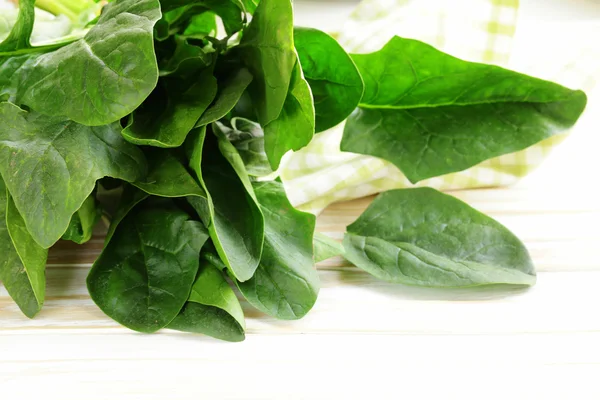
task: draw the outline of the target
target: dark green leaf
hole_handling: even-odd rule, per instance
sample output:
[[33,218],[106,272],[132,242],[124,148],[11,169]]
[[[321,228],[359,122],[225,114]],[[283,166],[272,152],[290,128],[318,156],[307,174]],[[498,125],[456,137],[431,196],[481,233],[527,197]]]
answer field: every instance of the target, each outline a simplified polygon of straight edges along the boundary
[[313,262],[313,236],[315,225],[315,216],[294,209],[289,202],[282,185],[274,181],[254,184],[256,194],[265,216],[265,237],[263,253],[260,264],[253,277],[245,282],[238,282],[238,287],[247,300],[256,308],[279,319],[298,319],[303,317],[312,307],[316,301],[319,289],[319,278]]
[[168,328],[189,332],[205,334],[216,338],[233,342],[243,341],[245,337],[244,331],[245,327],[244,315],[240,304],[234,292],[221,272],[205,260],[201,264],[199,274],[194,284],[188,301],[180,313],[171,323]]
[[161,0],[161,3],[163,11],[167,12],[181,7],[211,10],[221,17],[225,28],[228,34],[232,34],[241,30],[243,26],[244,19],[242,13],[243,7],[239,1],[233,0]]
[[242,159],[248,174],[251,176],[261,177],[273,173],[266,155],[264,147],[264,134],[262,129],[259,124],[253,122],[245,119],[236,117],[231,120],[233,129],[226,128],[221,124],[220,126],[227,138],[234,146]]
[[102,215],[102,211],[97,203],[94,192],[84,201],[84,202],[80,208],[72,217],[66,232],[63,234],[62,239],[72,241],[78,244],[82,244],[88,242],[92,236],[94,227],[100,219]]
[[[159,62],[160,74],[161,77],[176,75],[181,78],[186,78],[190,80],[194,79],[199,71],[204,70],[213,64],[215,56],[214,50],[194,44],[190,43],[190,39],[182,36],[175,36],[173,40],[175,48],[173,54],[170,54],[168,58]],[[165,50],[170,49],[172,45],[171,43],[167,43],[160,45],[157,49]]]
[[321,233],[315,232],[314,237],[313,243],[314,247],[314,262],[317,263],[335,257],[344,255],[344,249],[342,245],[339,241],[333,239]]
[[293,36],[293,13],[291,0],[262,0],[259,5],[248,28],[244,30],[244,34],[239,48],[244,62],[254,76],[254,80],[250,86],[250,91],[260,123],[264,126],[275,120],[282,111],[287,96],[293,70],[297,59],[294,47]]
[[27,317],[32,318],[40,311],[44,303],[45,291],[45,268],[48,251],[39,246],[28,233],[23,220],[16,209],[12,200],[8,194],[3,180],[0,178],[0,278],[9,294]]
[[106,5],[98,22],[84,37],[57,50],[43,53],[38,52],[16,57],[0,57],[0,95],[9,95],[12,102],[26,105],[47,115],[62,116],[85,125],[104,125],[117,120],[129,114],[140,105],[156,86],[158,73],[152,38],[154,24],[160,17],[159,0],[122,0]]
[[191,197],[187,199],[196,210],[209,230],[210,235],[220,257],[238,280],[245,281],[252,277],[259,263],[262,251],[264,234],[264,219],[260,209],[255,200],[253,192],[248,191],[248,177],[240,177],[236,171],[219,150],[215,138],[211,135],[206,137],[206,127],[193,130],[188,140],[188,147],[190,154],[190,167],[196,174],[208,196],[207,200],[197,197]]
[[410,285],[434,287],[462,287],[497,284],[533,285],[536,280],[534,268],[526,248],[509,230],[489,217],[482,214],[455,198],[428,188],[419,188],[388,191],[378,196],[362,215],[348,227],[344,242],[345,256],[349,261],[380,279]]
[[157,149],[146,150],[149,166],[148,173],[144,181],[136,182],[132,184],[147,193],[152,195],[164,197],[178,197],[197,196],[206,199],[206,194],[204,190],[196,181],[179,159],[169,150]]
[[279,116],[274,120],[264,127],[265,137],[265,151],[273,170],[277,170],[284,154],[291,150],[298,150],[307,145],[311,140],[315,131],[315,111],[312,96],[309,85],[304,78],[299,64],[297,62],[293,72],[290,86],[290,90],[285,100],[284,106]]
[[376,156],[392,162],[413,182],[465,169],[491,158],[524,149],[572,126],[585,108],[586,98],[584,93],[494,66],[463,61],[440,52],[428,45],[417,41],[395,37],[380,51],[370,54],[352,56],[365,80],[365,93],[359,108],[346,123],[341,150]]
[[97,127],[89,127],[57,117],[49,117],[33,112],[27,112],[9,103],[0,103],[0,172],[33,238],[43,247],[48,248],[64,234],[72,216],[80,207],[93,190],[97,180],[107,175],[127,181],[139,180],[145,173],[145,160],[140,150],[121,139],[119,123]]
[[208,237],[201,223],[189,220],[187,213],[173,209],[138,208],[131,212],[118,225],[111,239],[92,268],[87,280],[89,292],[95,303],[109,316],[124,326],[137,331],[149,333],[154,332],[166,326],[175,318],[186,302],[199,267],[199,254],[202,246]]
[[217,82],[210,69],[206,69],[200,75],[195,83],[190,86],[188,82],[174,79],[170,80],[164,79],[146,101],[130,117],[128,125],[122,132],[125,139],[134,144],[145,145],[167,148],[178,147],[182,145],[189,132],[193,129],[198,120],[214,99],[217,91]]
[[351,58],[335,39],[323,32],[312,28],[296,28],[294,30],[294,41],[304,75],[310,86],[314,100],[316,119],[316,131],[321,132],[339,124],[349,116],[358,105],[363,94],[364,86],[360,73]]
[[196,125],[198,127],[204,126],[217,121],[226,116],[236,105],[244,92],[253,79],[252,75],[244,68],[234,71],[231,75],[219,80],[218,85],[218,92],[214,101],[208,109],[204,113]]
[[31,48],[30,40],[33,29],[35,16],[34,7],[35,0],[19,0],[19,14],[16,22],[13,26],[8,36],[0,44],[0,52],[9,52],[23,49]]

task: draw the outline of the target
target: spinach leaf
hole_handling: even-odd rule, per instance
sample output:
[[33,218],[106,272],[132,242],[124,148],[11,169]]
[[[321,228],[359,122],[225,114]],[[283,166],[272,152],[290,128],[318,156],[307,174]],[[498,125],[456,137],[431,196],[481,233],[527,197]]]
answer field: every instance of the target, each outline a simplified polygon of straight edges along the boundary
[[128,125],[122,132],[125,139],[133,144],[170,148],[181,146],[188,134],[194,127],[198,120],[214,99],[217,91],[217,82],[212,73],[211,69],[205,69],[199,76],[197,81],[190,86],[186,81],[174,79],[164,79],[151,95],[130,117]]
[[44,302],[45,292],[45,268],[48,251],[40,247],[29,234],[22,219],[17,210],[5,186],[4,181],[0,178],[0,278],[9,294],[27,317],[32,318],[40,311]]
[[247,12],[253,14],[255,11],[257,7],[260,0],[241,0],[243,4],[246,11]]
[[243,5],[237,0],[161,0],[161,4],[163,11],[167,12],[182,7],[186,7],[184,14],[195,14],[190,8],[203,10],[204,9],[213,11],[220,16],[223,22],[226,32],[230,35],[241,30],[243,27],[244,17],[242,13],[243,11]]
[[26,49],[31,47],[30,40],[33,30],[35,15],[35,10],[34,6],[35,0],[20,0],[19,5],[19,12],[18,17],[9,34],[0,44],[0,53],[15,51],[21,49]]
[[336,126],[348,117],[358,105],[363,94],[364,86],[360,73],[351,58],[334,38],[323,32],[312,28],[296,28],[294,30],[294,41],[304,75],[310,86],[314,100],[316,119],[316,131],[320,132]]
[[314,251],[314,262],[317,263],[324,261],[331,258],[344,255],[344,249],[341,243],[319,232],[315,232],[313,241]]
[[82,244],[88,242],[92,236],[94,228],[102,216],[102,211],[95,198],[95,193],[92,193],[84,202],[77,212],[72,217],[66,232],[63,234],[62,239],[72,241],[78,244]]
[[116,228],[113,235],[98,259],[94,264],[87,279],[88,289],[93,300],[106,314],[119,323],[133,330],[148,333],[154,332],[168,325],[178,314],[186,302],[199,267],[199,254],[202,246],[208,237],[202,224],[196,221],[191,221],[186,213],[175,209],[146,208],[138,206],[124,218]]
[[284,106],[279,116],[264,127],[265,137],[265,149],[267,157],[273,170],[277,170],[279,166],[281,158],[290,150],[298,150],[307,145],[311,140],[315,131],[315,111],[312,96],[309,85],[304,78],[299,63],[295,64],[290,85],[290,90],[285,100]]
[[204,113],[196,125],[197,128],[217,121],[226,116],[235,106],[248,86],[252,81],[253,77],[246,68],[240,68],[224,78],[218,80],[218,92],[214,101],[208,109]]
[[380,279],[410,285],[434,287],[462,287],[497,284],[533,285],[536,280],[534,268],[526,248],[511,232],[499,223],[475,210],[459,200],[429,188],[393,190],[380,194],[360,217],[348,227],[344,240],[345,256],[352,263]]
[[226,127],[218,122],[219,128],[235,148],[243,161],[248,175],[258,177],[266,176],[273,173],[266,155],[264,147],[264,133],[260,125],[244,118],[235,117],[231,121],[232,129]]
[[[192,80],[195,79],[198,72],[211,66],[214,62],[215,54],[214,50],[191,43],[189,38],[181,36],[175,36],[172,43],[166,43],[157,47],[157,51],[169,52],[169,56],[165,58],[159,58],[160,77],[165,77],[175,75],[179,78]],[[169,50],[173,50],[172,55]],[[203,79],[208,79],[205,75]],[[208,84],[212,87],[212,82]]]
[[9,103],[0,103],[0,172],[31,235],[42,247],[47,248],[54,244],[66,231],[72,215],[78,210],[93,190],[98,179],[109,176],[127,181],[140,180],[145,173],[145,160],[140,150],[124,141],[119,133],[120,127],[118,123],[97,127],[89,127],[57,117],[48,117],[35,112],[27,112]]
[[282,111],[287,97],[293,70],[297,59],[294,47],[293,36],[293,12],[291,0],[261,0],[248,27],[244,30],[244,34],[239,46],[242,59],[254,77],[249,89],[261,125],[265,126],[276,119]]
[[82,38],[57,50],[42,53],[36,52],[18,57],[0,57],[0,96],[7,93],[15,104],[25,104],[35,110],[51,116],[62,116],[82,124],[93,126],[108,124],[129,114],[140,105],[156,86],[158,73],[152,38],[152,28],[161,15],[158,0],[123,0],[105,5],[97,24]]
[[188,149],[190,156],[190,167],[195,173],[207,195],[207,200],[197,197],[189,197],[188,200],[198,213],[204,223],[208,228],[210,235],[220,257],[236,278],[241,281],[245,281],[251,278],[257,268],[262,252],[264,236],[264,218],[260,209],[256,202],[253,191],[248,190],[249,183],[248,176],[240,176],[227,158],[223,156],[213,135],[206,136],[206,127],[193,130],[188,139]]
[[559,85],[490,65],[466,62],[447,55],[422,42],[395,37],[380,51],[370,54],[352,56],[365,81],[365,92],[359,108],[347,121],[341,146],[341,150],[381,157],[395,164],[412,183],[428,178],[462,170],[494,157],[524,149],[572,126],[584,110],[587,98],[583,92],[570,90]]
[[201,264],[199,274],[194,284],[188,301],[177,317],[166,328],[189,332],[205,334],[216,338],[233,342],[243,341],[245,337],[245,323],[242,308],[234,292],[226,280],[221,271],[204,260]]
[[247,300],[256,308],[276,318],[289,320],[302,318],[312,307],[316,301],[320,285],[318,275],[313,263],[313,236],[316,219],[314,215],[298,211],[289,202],[281,183],[273,181],[254,183],[255,191],[265,218],[265,239],[263,252],[260,264],[253,277],[245,282],[237,282],[238,287]]
[[150,195],[134,186],[126,184],[123,190],[117,207],[112,217],[110,225],[106,235],[104,247],[109,243],[116,230],[116,229],[126,216],[139,204],[150,197]]
[[171,150],[155,149],[148,149],[146,153],[149,165],[148,173],[144,181],[133,182],[133,185],[147,193],[156,196],[177,198],[178,197],[197,196],[206,199],[207,195],[203,188],[198,184],[194,178],[188,171],[180,159],[173,154]]

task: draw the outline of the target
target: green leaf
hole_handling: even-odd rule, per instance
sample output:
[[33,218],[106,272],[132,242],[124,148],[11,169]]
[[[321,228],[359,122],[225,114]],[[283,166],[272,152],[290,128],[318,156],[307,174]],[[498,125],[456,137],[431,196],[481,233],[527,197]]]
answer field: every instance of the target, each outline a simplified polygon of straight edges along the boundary
[[360,217],[348,227],[344,240],[345,256],[349,261],[380,279],[410,285],[433,287],[464,287],[497,284],[532,285],[537,281],[533,265],[525,246],[505,227],[457,199],[429,188],[393,190],[380,194]]
[[33,112],[27,112],[9,103],[0,103],[0,172],[32,236],[42,247],[47,248],[54,244],[66,231],[72,216],[81,206],[93,190],[98,179],[108,176],[128,181],[139,180],[145,173],[145,160],[140,150],[121,139],[119,123],[97,127],[89,127],[57,117],[49,117]]
[[22,49],[26,49],[31,47],[30,41],[33,30],[35,15],[35,10],[34,6],[35,0],[20,0],[19,5],[19,12],[18,17],[9,34],[0,44],[0,52],[9,52]]
[[248,175],[257,177],[261,177],[269,175],[273,173],[266,155],[264,147],[264,133],[260,125],[249,120],[237,117],[231,119],[232,129],[226,127],[221,124],[218,125],[227,138],[236,149],[244,164]]
[[128,125],[122,132],[125,139],[133,144],[170,148],[181,146],[188,134],[194,127],[198,120],[214,99],[217,91],[217,82],[209,68],[201,73],[196,82],[191,85],[187,81],[171,79],[163,79],[159,85],[152,94],[130,117]]
[[587,98],[583,92],[570,90],[562,86],[490,65],[466,62],[447,55],[422,42],[395,37],[380,51],[369,54],[352,56],[365,80],[365,92],[359,108],[347,121],[341,146],[341,150],[379,157],[394,163],[412,183],[428,178],[466,169],[490,158],[521,150],[567,129],[575,123],[585,108]]
[[252,305],[263,312],[280,319],[298,319],[307,314],[316,301],[320,285],[318,275],[313,263],[313,236],[316,219],[314,215],[298,211],[289,203],[282,185],[278,181],[254,183],[255,191],[265,217],[265,239],[263,252],[260,264],[253,277],[245,282],[237,282],[240,291]]
[[335,257],[344,255],[344,248],[340,242],[318,232],[315,232],[313,241],[314,251],[314,262],[317,263]]
[[262,0],[259,4],[249,25],[245,30],[239,47],[243,61],[255,78],[249,88],[260,123],[264,126],[275,120],[281,112],[287,97],[293,70],[297,59],[294,47],[293,36],[293,12],[291,0]]
[[18,57],[0,57],[0,96],[8,94],[12,102],[26,105],[35,110],[51,116],[62,116],[82,124],[95,126],[107,124],[120,119],[135,110],[157,85],[158,73],[153,43],[153,25],[160,17],[159,0],[122,0],[105,6],[97,24],[82,38],[57,50],[43,53],[36,52]]
[[107,232],[104,244],[106,246],[110,241],[116,230],[116,229],[126,216],[139,204],[150,197],[150,194],[137,188],[137,187],[130,185],[125,185],[118,203],[118,206],[111,219],[111,223]]
[[188,37],[193,36],[191,37],[217,36],[217,23],[216,14],[213,12],[205,12],[194,16],[190,18],[190,20],[183,33],[184,36]]
[[32,318],[40,311],[44,303],[45,291],[45,268],[48,251],[40,247],[29,234],[24,223],[6,189],[4,182],[0,176],[0,255],[0,278],[9,294],[27,317]]
[[358,105],[363,95],[364,85],[360,73],[351,58],[334,38],[323,32],[312,28],[296,28],[294,30],[294,41],[304,75],[310,86],[314,100],[316,119],[316,131],[320,132],[336,126],[348,117]]
[[188,150],[190,154],[190,167],[195,173],[207,195],[207,200],[196,197],[189,197],[188,200],[198,213],[209,230],[210,236],[221,258],[236,278],[241,281],[249,280],[258,266],[262,251],[264,235],[264,218],[252,192],[248,190],[248,178],[239,176],[235,169],[221,153],[213,135],[207,136],[206,127],[193,130],[188,139]]
[[243,4],[245,9],[248,13],[253,14],[255,11],[258,5],[260,0],[241,0]]
[[78,244],[82,244],[88,242],[91,238],[93,233],[93,229],[100,219],[102,215],[102,211],[97,202],[95,197],[95,193],[92,193],[84,202],[80,208],[72,217],[66,232],[63,234],[62,239],[72,241]]
[[226,116],[235,106],[248,86],[252,81],[253,77],[246,68],[236,70],[231,74],[223,78],[218,80],[218,91],[215,100],[211,105],[204,113],[196,125],[197,128],[217,121]]
[[[223,22],[226,32],[230,35],[241,30],[243,26],[244,19],[242,14],[243,10],[243,6],[238,1],[232,0],[162,0],[161,3],[163,11],[166,12],[182,7],[191,8],[202,10],[202,9],[211,10],[215,13],[220,16]],[[191,10],[186,12],[192,14]]]
[[245,337],[245,323],[242,308],[234,292],[219,269],[205,261],[201,263],[199,274],[194,284],[188,301],[180,313],[167,328],[188,332],[204,334],[220,339],[235,342],[243,341]]
[[146,153],[149,164],[148,173],[144,181],[135,182],[132,184],[147,193],[156,196],[175,198],[179,197],[196,196],[206,199],[207,195],[203,188],[199,185],[181,161],[170,150],[156,149],[148,149]]
[[290,85],[290,90],[286,98],[283,109],[278,117],[264,127],[265,137],[265,148],[266,154],[273,170],[277,170],[284,154],[291,150],[296,151],[307,145],[311,140],[315,132],[315,111],[312,96],[309,85],[304,78],[299,63],[296,63],[293,73]]
[[138,206],[124,218],[116,228],[114,234],[98,259],[94,264],[87,279],[88,289],[92,298],[102,311],[119,323],[133,330],[148,333],[154,332],[168,325],[178,314],[186,302],[199,267],[199,254],[202,246],[208,237],[202,224],[196,221],[191,221],[186,213],[175,209],[142,208]]
[[173,52],[168,58],[159,60],[160,77],[164,77],[173,75],[177,75],[177,77],[191,80],[196,78],[197,72],[207,68],[214,63],[215,54],[214,50],[203,47],[190,43],[190,39],[183,36],[175,36],[173,39],[174,45],[170,42],[166,42],[157,46],[157,50],[168,52],[174,46],[175,48]]

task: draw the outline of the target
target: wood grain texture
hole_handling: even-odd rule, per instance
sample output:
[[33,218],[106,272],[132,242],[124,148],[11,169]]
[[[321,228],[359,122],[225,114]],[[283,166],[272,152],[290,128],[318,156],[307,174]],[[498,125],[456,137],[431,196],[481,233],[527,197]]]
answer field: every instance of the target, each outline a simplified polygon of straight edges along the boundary
[[[595,309],[600,300],[600,261],[595,252],[600,240],[600,196],[596,194],[511,188],[452,192],[474,207],[493,216],[523,238],[537,266],[539,281],[532,289],[490,288],[443,290],[406,287],[378,281],[338,258],[319,264],[322,288],[316,307],[303,321],[277,321],[260,313],[243,301],[248,330],[247,340],[239,344],[223,343],[210,338],[166,331],[151,336],[129,332],[105,316],[91,301],[85,287],[85,275],[102,248],[103,235],[96,235],[84,247],[64,242],[52,249],[49,260],[47,298],[43,311],[34,320],[25,319],[0,285],[0,387],[3,394],[13,393],[27,399],[44,388],[45,398],[75,399],[136,398],[173,398],[175,386],[178,398],[234,399],[397,398],[398,393],[414,393],[409,398],[476,398],[482,392],[486,398],[599,398],[600,389],[591,385],[600,369],[600,322]],[[372,197],[331,206],[318,219],[318,230],[339,239],[346,227],[366,208]]]

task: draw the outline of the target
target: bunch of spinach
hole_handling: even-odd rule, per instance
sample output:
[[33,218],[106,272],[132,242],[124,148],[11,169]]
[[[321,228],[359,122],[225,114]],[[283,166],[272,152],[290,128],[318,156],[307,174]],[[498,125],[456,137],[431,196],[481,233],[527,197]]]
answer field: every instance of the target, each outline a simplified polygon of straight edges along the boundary
[[[232,284],[255,308],[278,319],[299,319],[308,313],[317,299],[320,284],[314,263],[338,254],[380,279],[411,285],[449,287],[495,284],[533,285],[535,271],[524,245],[503,226],[451,197],[429,189],[396,190],[381,194],[357,221],[348,227],[343,245],[315,233],[315,216],[296,210],[288,200],[280,180],[271,180],[285,153],[307,146],[314,134],[346,121],[341,149],[391,160],[412,182],[465,169],[487,159],[526,148],[573,125],[585,108],[586,94],[494,66],[461,61],[418,41],[395,37],[378,53],[349,55],[333,38],[316,29],[294,28],[291,0],[116,0],[107,4],[82,35],[35,47],[30,40],[35,17],[34,0],[21,0],[18,18],[0,48],[0,280],[26,316],[33,317],[44,305],[45,266],[48,250],[60,239],[83,243],[90,239],[95,224],[103,213],[112,217],[102,254],[94,264],[87,281],[91,297],[106,314],[124,326],[140,332],[154,332],[163,328],[200,333],[231,341],[244,340],[244,315]],[[115,193],[120,200],[116,208],[102,201],[104,193]]]

